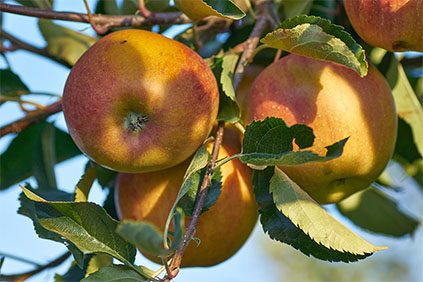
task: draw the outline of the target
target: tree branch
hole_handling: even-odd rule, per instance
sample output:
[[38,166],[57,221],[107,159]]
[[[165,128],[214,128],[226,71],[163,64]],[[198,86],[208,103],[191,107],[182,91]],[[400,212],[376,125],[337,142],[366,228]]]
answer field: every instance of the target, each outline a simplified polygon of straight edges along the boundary
[[[190,19],[185,15],[179,12],[171,12],[169,13],[154,13],[154,17],[147,18],[139,15],[123,15],[119,16],[115,15],[109,15],[93,14],[92,17],[93,22],[98,26],[105,29],[109,29],[115,27],[130,27],[149,26],[158,24],[161,25],[167,25],[191,23]],[[40,18],[60,20],[77,22],[90,23],[90,19],[88,14],[69,12],[60,12],[49,10],[45,10],[17,5],[13,5],[2,3],[0,3],[0,11]]]
[[30,112],[24,117],[0,128],[0,138],[10,133],[18,133],[26,128],[31,125],[45,119],[49,116],[61,111],[62,109],[62,101],[60,100],[52,104],[41,109],[38,109]]
[[18,274],[4,275],[0,275],[0,280],[3,281],[23,281],[30,277],[43,271],[46,269],[55,267],[59,265],[65,261],[71,254],[70,252],[67,252],[62,255],[49,263],[45,265],[39,267],[31,271],[26,272]]

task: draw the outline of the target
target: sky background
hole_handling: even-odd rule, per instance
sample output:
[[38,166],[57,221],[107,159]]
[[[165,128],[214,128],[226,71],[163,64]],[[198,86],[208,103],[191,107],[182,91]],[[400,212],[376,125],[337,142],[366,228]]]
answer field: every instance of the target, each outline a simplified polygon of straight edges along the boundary
[[[308,266],[304,269],[299,268],[299,272],[308,272],[310,265],[330,274],[338,268],[344,271],[360,272],[365,269],[371,269],[365,277],[367,281],[381,280],[379,272],[384,270],[383,266],[393,261],[403,264],[405,268],[401,281],[423,281],[423,232],[421,226],[412,237],[406,237],[400,240],[373,235],[356,228],[349,222],[343,219],[329,205],[328,209],[345,224],[371,243],[388,246],[389,250],[384,250],[359,263],[347,264],[340,263],[334,264],[318,262],[297,252],[292,252],[290,247],[283,247],[279,244],[271,243],[258,224],[253,234],[244,246],[234,257],[216,267],[183,269],[175,281],[280,281],[289,279],[307,280],[305,275],[292,276],[293,269],[287,269],[287,261],[298,261],[297,265]],[[43,264],[59,256],[67,250],[62,244],[47,240],[39,239],[35,233],[30,219],[16,213],[19,206],[18,197],[20,190],[17,185],[0,192],[0,253],[11,254]],[[6,55],[13,69],[33,92],[43,92],[61,95],[69,70],[56,63],[25,51],[15,51]],[[4,14],[3,25],[4,30],[27,42],[39,47],[44,47],[45,43],[38,29],[35,18],[8,14]],[[56,166],[58,186],[68,192],[72,192],[82,173],[87,159],[81,155]],[[401,207],[421,220],[423,216],[423,206],[421,193],[410,180],[401,177],[409,188],[401,193]],[[24,115],[16,103],[8,102],[0,107],[0,127]],[[6,258],[2,268],[3,274],[18,273],[34,269],[32,265]],[[60,11],[85,12],[84,1],[56,0],[54,9]],[[55,273],[64,274],[70,265],[72,259],[68,259],[62,266],[44,272],[26,281],[52,281]],[[56,22],[63,25],[94,36],[94,34],[89,25],[69,22]],[[99,185],[94,185],[88,200],[102,204],[105,196]],[[62,114],[58,114],[49,118],[61,129],[67,130]],[[155,269],[160,267],[137,254],[136,263]],[[0,152],[4,151],[15,135],[9,135],[0,139]],[[36,100],[49,105],[53,98],[37,97]],[[289,254],[293,259],[279,258],[283,253]],[[0,57],[0,68],[6,68],[4,60]],[[91,0],[89,4],[93,11],[95,1]],[[5,2],[13,4],[13,0]],[[30,183],[36,183],[31,178]]]

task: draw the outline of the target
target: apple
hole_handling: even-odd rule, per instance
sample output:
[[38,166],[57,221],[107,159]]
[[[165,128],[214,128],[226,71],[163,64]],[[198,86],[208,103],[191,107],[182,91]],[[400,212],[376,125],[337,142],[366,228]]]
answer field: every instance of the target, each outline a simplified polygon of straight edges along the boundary
[[[252,172],[246,165],[235,159],[221,166],[222,184],[221,194],[214,205],[207,211],[201,214],[196,229],[195,237],[202,241],[198,246],[195,242],[190,242],[184,254],[181,267],[212,266],[227,260],[241,248],[250,235],[256,223],[258,216],[257,207],[251,182]],[[119,173],[116,186],[115,197],[117,212],[121,220],[129,219],[147,221],[153,224],[163,231],[167,217],[176,198],[186,170],[190,161],[188,160],[177,166],[159,171],[136,174]],[[240,135],[234,130],[226,129],[218,159],[226,157],[240,152]],[[161,263],[160,259],[141,250],[146,257],[155,262]],[[186,217],[186,226],[190,218]]]
[[177,165],[190,157],[208,136],[216,119],[219,102],[219,94],[216,80],[211,70],[197,53],[179,42],[149,31],[137,30],[124,30],[111,33],[98,41],[84,53],[72,69],[67,80],[63,95],[63,110],[69,133],[79,148],[91,159],[101,165],[117,171],[128,172],[143,172],[163,169]]
[[405,51],[416,51],[423,52],[423,0],[379,0],[375,1],[369,0],[344,0],[344,4],[347,15],[354,29],[362,39],[371,45],[383,48],[392,52]]
[[335,63],[322,61],[294,54],[291,54],[270,65],[259,75],[253,84],[244,104],[243,117],[245,126],[255,120],[261,120],[268,116],[280,117],[290,126],[297,123],[307,125],[312,128],[316,137],[313,146],[308,149],[323,156],[326,152],[325,147],[348,137],[342,156],[336,159],[324,162],[318,162],[295,166],[279,166],[283,171],[312,197],[321,204],[335,203],[360,190],[367,188],[376,180],[391,158],[395,144],[397,132],[397,116],[393,98],[389,86],[382,75],[371,65],[367,76],[361,79],[353,70]]

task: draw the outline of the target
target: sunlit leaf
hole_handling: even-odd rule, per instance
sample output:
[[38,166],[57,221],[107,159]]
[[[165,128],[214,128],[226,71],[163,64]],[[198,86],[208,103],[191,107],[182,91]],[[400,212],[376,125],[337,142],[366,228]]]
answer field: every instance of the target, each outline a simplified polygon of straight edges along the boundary
[[81,282],[99,282],[97,281],[106,282],[126,281],[143,282],[151,281],[142,276],[136,271],[128,266],[122,265],[109,265],[111,266],[102,267],[96,272],[81,280]]
[[237,6],[230,0],[200,0],[196,1],[188,0],[174,0],[175,4],[178,9],[184,13],[195,23],[208,16],[214,16],[238,20],[244,17],[245,13]]
[[103,254],[96,254],[89,259],[88,265],[86,271],[86,273],[84,277],[86,277],[91,274],[99,270],[100,268],[111,265],[113,262],[113,257],[109,256],[111,255]]
[[86,202],[88,199],[88,195],[93,183],[94,183],[95,179],[96,179],[97,165],[89,165],[86,169],[80,180],[78,182],[75,189],[75,201],[78,202]]

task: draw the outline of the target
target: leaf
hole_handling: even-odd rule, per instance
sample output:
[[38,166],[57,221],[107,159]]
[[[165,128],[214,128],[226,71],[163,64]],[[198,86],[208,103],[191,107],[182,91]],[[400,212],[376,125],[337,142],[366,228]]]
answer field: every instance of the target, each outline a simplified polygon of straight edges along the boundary
[[54,167],[56,163],[55,147],[55,129],[54,125],[50,123],[46,123],[40,134],[36,145],[35,146],[35,153],[33,165],[33,172],[38,184],[42,189],[51,190],[57,189],[57,185]]
[[[365,258],[373,253],[359,254],[354,254],[335,250],[318,243],[312,239],[302,230],[295,225],[290,219],[277,209],[274,203],[273,198],[269,191],[270,182],[274,174],[274,167],[268,167],[267,169],[260,171],[254,171],[253,176],[253,183],[256,199],[259,205],[260,221],[265,232],[273,239],[288,244],[307,255],[311,255],[319,259],[329,261],[341,261],[346,262],[355,261]],[[322,226],[323,229],[331,226]]]
[[312,6],[313,2],[313,0],[283,0],[283,8],[284,14],[286,18],[290,18],[301,14],[308,14]]
[[419,225],[419,222],[414,219],[400,210],[396,202],[386,194],[379,190],[373,187],[371,187],[363,191],[358,192],[340,202],[336,206],[340,212],[358,226],[372,232],[398,237],[413,233]]
[[21,186],[26,197],[34,202],[36,214],[38,221],[42,227],[50,231],[58,234],[64,237],[71,242],[79,249],[83,252],[92,253],[105,253],[113,256],[126,264],[132,264],[135,258],[135,248],[126,242],[115,232],[118,222],[110,217],[103,208],[94,203],[82,202],[67,202],[47,201],[25,188]]
[[141,276],[138,272],[127,266],[123,265],[109,265],[111,266],[102,267],[96,272],[81,280],[81,282],[99,282],[97,281],[108,282],[125,281],[129,282],[134,281],[145,282],[149,281],[149,280]]
[[54,0],[16,0],[16,2],[28,7],[44,9],[52,9]]
[[238,122],[241,117],[241,111],[236,99],[232,81],[234,72],[238,61],[239,56],[234,54],[229,54],[222,57],[221,65],[220,82],[219,88],[220,94],[220,100],[219,111],[218,115],[217,120],[221,120],[226,121],[232,123]]
[[238,20],[244,17],[245,13],[237,6],[230,0],[200,0],[196,1],[188,0],[175,0],[174,2],[176,7],[185,14],[195,23],[208,16],[215,16],[234,20]]
[[92,254],[87,254],[83,264],[82,266],[77,266],[79,265],[74,262],[73,261],[67,272],[63,275],[55,274],[54,279],[55,282],[72,282],[79,281],[84,278],[88,267],[88,264],[91,259],[94,255]]
[[[204,168],[200,171],[196,172],[193,176],[193,181],[191,186],[189,190],[181,199],[178,203],[178,206],[182,208],[186,216],[192,216],[192,215],[197,198],[198,194],[206,172],[206,168]],[[221,192],[222,184],[221,180],[222,178],[220,168],[218,168],[211,178],[211,183],[208,189],[207,194],[202,207],[201,213],[208,211],[212,205],[216,202]]]
[[[10,70],[8,69],[0,69],[0,94],[1,96],[14,97],[30,93],[30,91],[28,87],[23,83],[19,76]],[[3,102],[3,99],[0,99],[0,106]]]
[[[0,190],[4,190],[12,185],[22,181],[33,175],[33,166],[35,159],[36,146],[42,132],[47,123],[43,121],[29,127],[18,134],[12,141],[4,152],[0,155],[0,163],[1,167],[0,172]],[[55,127],[54,140],[55,140],[54,145],[56,158],[56,162],[58,163],[71,158],[81,153],[71,138],[70,135]]]
[[329,20],[314,16],[300,15],[286,20],[274,31],[267,34],[261,41],[263,43],[271,47],[313,58],[323,60],[330,61],[344,65],[354,70],[363,78],[367,73],[368,66],[363,48],[358,44],[354,40],[344,29],[342,26],[331,24]]
[[54,23],[50,20],[44,19],[39,19],[38,23],[41,32],[44,38],[48,42],[47,49],[48,53],[56,57],[65,61],[71,65],[74,65],[79,58],[91,45],[95,43],[97,39],[94,37],[83,34],[62,26],[58,25]]
[[410,164],[417,160],[422,158],[418,151],[415,143],[413,137],[412,130],[408,123],[403,120],[402,118],[398,118],[398,130],[396,143],[394,153],[394,158],[400,158],[400,162],[404,162]]
[[297,165],[312,162],[327,161],[338,157],[342,154],[344,146],[348,138],[342,140],[327,147],[327,152],[325,156],[320,156],[310,151],[297,151],[293,152],[293,140],[302,149],[310,147],[314,141],[314,135],[312,129],[305,125],[297,124],[289,128],[282,119],[274,117],[268,117],[261,121],[255,121],[248,125],[245,132],[242,148],[242,154],[239,156],[241,161],[255,166],[292,165]]
[[113,262],[113,257],[110,256],[106,254],[97,254],[95,255],[89,259],[89,262],[87,267],[86,274],[83,276],[86,277],[95,272],[99,270],[100,268],[111,265]]
[[413,134],[415,144],[421,156],[423,156],[423,108],[416,96],[413,89],[410,84],[402,66],[393,54],[391,58],[390,64],[385,76],[392,89],[398,116],[405,120],[411,127]]
[[75,189],[75,202],[86,202],[88,199],[88,195],[91,188],[96,178],[97,166],[96,164],[90,166],[91,162],[89,162],[89,164],[81,178],[78,182]]
[[[164,241],[164,237],[158,228],[154,225],[148,222],[140,221],[125,220],[118,226],[117,231],[124,239],[133,244],[144,251],[156,256],[166,258],[173,252],[174,252],[182,240],[184,231],[184,216],[183,211],[178,207],[175,212],[174,221],[175,233],[173,231],[174,239],[169,248],[167,237]],[[164,246],[163,242],[166,242],[166,246]]]

